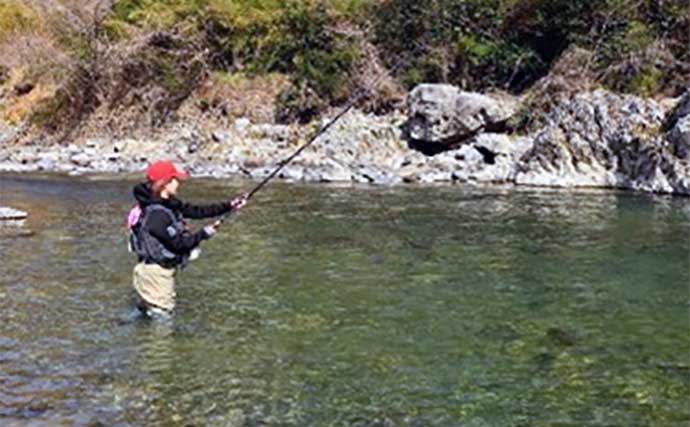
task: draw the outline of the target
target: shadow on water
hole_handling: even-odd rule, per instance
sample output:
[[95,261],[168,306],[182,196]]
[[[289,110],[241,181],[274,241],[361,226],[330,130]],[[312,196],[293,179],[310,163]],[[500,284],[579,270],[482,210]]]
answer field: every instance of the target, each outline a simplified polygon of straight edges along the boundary
[[[0,177],[3,202],[32,213],[26,225],[36,233],[26,238],[0,238],[3,260],[0,278],[0,426],[141,426],[291,426],[320,425],[365,426],[472,426],[687,425],[689,412],[688,333],[690,251],[688,228],[690,213],[687,200],[600,191],[562,192],[495,188],[427,187],[271,186],[203,248],[203,256],[178,276],[179,311],[172,322],[152,322],[136,317],[130,281],[133,262],[125,248],[122,225],[131,201],[128,182],[51,177],[47,178]],[[191,200],[208,201],[235,194],[242,184],[198,180],[184,188]]]

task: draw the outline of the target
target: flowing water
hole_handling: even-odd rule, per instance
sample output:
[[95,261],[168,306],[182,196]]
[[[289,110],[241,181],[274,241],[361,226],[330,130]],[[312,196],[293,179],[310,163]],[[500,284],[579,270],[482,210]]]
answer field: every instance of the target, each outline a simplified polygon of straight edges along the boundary
[[[134,261],[127,252],[123,235],[123,220],[133,202],[129,191],[134,181],[87,178],[0,176],[0,203],[31,212],[26,226],[34,236],[20,237],[6,230],[0,237],[0,426],[47,426],[687,426],[690,419],[690,295],[690,205],[689,200],[614,192],[570,192],[452,187],[398,188],[270,185],[219,236],[204,244],[204,255],[178,276],[178,311],[172,323],[136,318],[130,279]],[[193,180],[183,190],[183,198],[204,203],[232,194],[248,183]]]

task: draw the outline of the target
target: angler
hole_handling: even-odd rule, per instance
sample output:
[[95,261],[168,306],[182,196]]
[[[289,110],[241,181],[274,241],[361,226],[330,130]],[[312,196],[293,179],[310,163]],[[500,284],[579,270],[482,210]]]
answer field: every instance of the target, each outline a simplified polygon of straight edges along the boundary
[[175,306],[175,277],[177,270],[183,268],[189,260],[198,257],[200,243],[213,237],[217,232],[220,220],[195,231],[190,230],[184,219],[198,219],[218,217],[241,209],[248,202],[245,194],[226,202],[207,205],[195,205],[184,202],[176,197],[181,183],[189,178],[189,174],[178,168],[171,161],[159,161],[150,165],[146,173],[147,182],[138,184],[132,190],[137,203],[128,216],[128,227],[130,231],[130,249],[137,254],[139,262],[133,269],[133,285],[139,299],[138,304],[139,309],[148,316],[157,315],[170,316]]
[[[357,104],[362,99],[388,74],[382,72],[369,87],[358,91],[357,95],[337,114],[316,132],[292,154],[277,164],[273,171],[248,192],[227,202],[208,206],[194,206],[183,202],[175,197],[181,181],[188,179],[188,173],[178,169],[170,161],[162,161],[152,164],[147,171],[147,183],[137,185],[133,192],[139,204],[129,213],[128,226],[130,230],[130,245],[139,257],[139,263],[134,267],[133,283],[140,300],[139,305],[143,312],[149,314],[170,314],[175,307],[175,282],[174,277],[177,269],[183,267],[189,259],[193,259],[198,253],[197,248],[201,241],[208,239],[215,235],[229,213],[241,209],[251,198],[268,184],[288,164],[314,143]],[[184,223],[184,218],[200,219],[200,218],[220,217],[215,223],[195,232],[191,232]],[[390,72],[393,73],[403,64],[401,59]]]

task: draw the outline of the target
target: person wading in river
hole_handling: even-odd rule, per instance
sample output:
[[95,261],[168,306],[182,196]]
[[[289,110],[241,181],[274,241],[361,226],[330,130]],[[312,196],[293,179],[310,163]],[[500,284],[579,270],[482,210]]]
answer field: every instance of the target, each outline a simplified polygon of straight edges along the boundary
[[200,206],[185,203],[176,197],[181,182],[186,180],[189,175],[169,161],[158,161],[149,166],[146,173],[147,182],[136,185],[132,191],[138,204],[130,213],[129,222],[131,234],[130,243],[139,260],[133,271],[133,285],[139,298],[138,307],[144,314],[170,316],[175,306],[175,277],[176,271],[198,255],[198,247],[203,240],[209,239],[215,235],[220,222],[208,225],[195,232],[191,231],[185,223],[185,218],[196,219],[217,217],[241,209],[247,202],[246,194],[226,202]]

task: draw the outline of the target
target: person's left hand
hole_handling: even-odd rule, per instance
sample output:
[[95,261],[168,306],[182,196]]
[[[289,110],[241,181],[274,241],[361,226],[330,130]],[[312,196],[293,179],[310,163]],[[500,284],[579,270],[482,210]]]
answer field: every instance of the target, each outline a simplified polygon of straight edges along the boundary
[[247,202],[247,195],[248,194],[244,193],[232,199],[230,202],[231,205],[233,210],[238,210],[245,206]]

